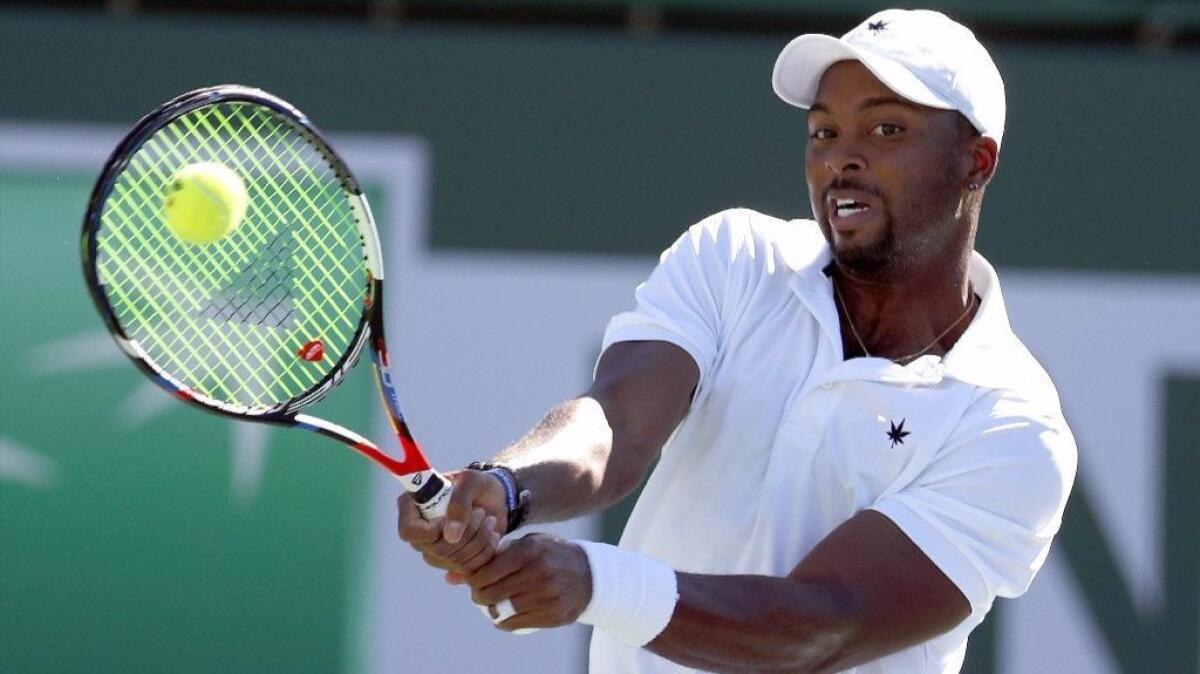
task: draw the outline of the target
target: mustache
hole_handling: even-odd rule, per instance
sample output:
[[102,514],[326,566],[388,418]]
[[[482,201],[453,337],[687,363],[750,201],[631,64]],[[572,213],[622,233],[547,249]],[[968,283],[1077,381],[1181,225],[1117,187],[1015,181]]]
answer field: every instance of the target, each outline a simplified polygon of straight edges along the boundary
[[844,178],[835,180],[827,186],[823,193],[823,201],[828,201],[830,197],[830,192],[834,190],[855,190],[871,194],[878,197],[882,197],[880,191],[872,187],[868,186],[853,179],[846,179]]

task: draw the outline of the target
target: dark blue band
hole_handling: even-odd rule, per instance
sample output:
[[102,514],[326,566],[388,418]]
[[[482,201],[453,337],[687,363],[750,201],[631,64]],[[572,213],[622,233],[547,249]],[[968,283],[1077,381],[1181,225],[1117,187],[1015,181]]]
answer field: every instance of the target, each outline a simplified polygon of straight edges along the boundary
[[519,499],[517,487],[513,478],[509,470],[502,468],[492,468],[484,471],[499,478],[505,489],[506,495],[506,503],[510,512],[516,509],[519,503]]

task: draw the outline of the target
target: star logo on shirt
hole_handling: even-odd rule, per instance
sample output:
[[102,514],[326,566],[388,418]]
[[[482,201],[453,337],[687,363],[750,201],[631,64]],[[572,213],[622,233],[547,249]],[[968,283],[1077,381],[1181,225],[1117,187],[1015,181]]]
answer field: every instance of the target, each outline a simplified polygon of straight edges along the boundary
[[887,22],[880,20],[881,21],[870,22],[868,25],[868,29],[873,33],[877,34],[885,30],[887,26]]
[[897,444],[904,444],[904,438],[912,433],[904,430],[904,427],[906,419],[902,419],[898,426],[895,422],[889,422],[891,427],[886,436],[892,441],[891,447],[895,448]]

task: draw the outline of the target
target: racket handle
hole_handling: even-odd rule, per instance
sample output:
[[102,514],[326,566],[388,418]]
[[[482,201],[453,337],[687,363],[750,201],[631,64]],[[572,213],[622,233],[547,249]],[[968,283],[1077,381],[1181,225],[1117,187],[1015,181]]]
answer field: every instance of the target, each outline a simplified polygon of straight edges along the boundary
[[[453,489],[453,483],[435,470],[431,469],[398,476],[405,489],[413,494],[413,498],[423,518],[429,521],[445,516]],[[511,601],[505,600],[496,606],[499,614],[496,618],[492,617],[487,607],[480,607],[484,615],[495,623],[501,622],[515,614]],[[513,634],[524,635],[540,631],[536,628],[514,629]]]
[[429,469],[399,476],[398,478],[406,490],[412,493],[414,501],[423,517],[429,521],[445,516],[453,488],[452,482],[435,470]]

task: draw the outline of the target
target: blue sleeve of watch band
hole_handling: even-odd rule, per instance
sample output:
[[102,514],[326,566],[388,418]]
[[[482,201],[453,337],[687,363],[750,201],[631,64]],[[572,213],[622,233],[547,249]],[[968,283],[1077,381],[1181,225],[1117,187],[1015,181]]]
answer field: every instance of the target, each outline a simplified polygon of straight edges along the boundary
[[503,468],[491,468],[484,472],[494,475],[499,478],[505,489],[507,506],[510,512],[516,509],[519,504],[519,499],[517,487],[509,471]]

